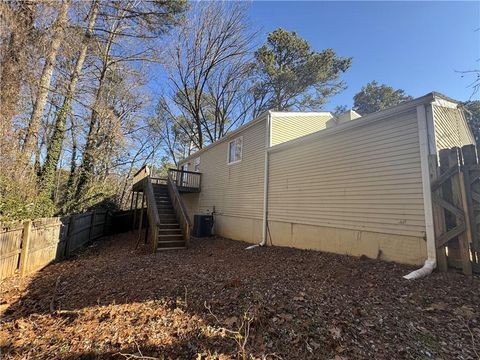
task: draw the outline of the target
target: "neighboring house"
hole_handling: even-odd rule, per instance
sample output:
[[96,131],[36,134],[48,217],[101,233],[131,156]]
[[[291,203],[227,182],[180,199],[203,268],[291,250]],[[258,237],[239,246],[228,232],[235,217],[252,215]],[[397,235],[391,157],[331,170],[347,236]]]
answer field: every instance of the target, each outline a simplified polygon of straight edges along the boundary
[[433,236],[428,156],[441,149],[476,143],[458,103],[438,93],[430,93],[420,98],[362,117],[350,110],[336,118],[329,112],[268,112],[180,162],[180,166],[201,173],[201,191],[197,193],[183,193],[182,197],[190,216],[215,212],[215,233],[224,237],[255,243],[263,241],[276,245],[376,258],[410,264],[421,264],[427,257],[427,238]]

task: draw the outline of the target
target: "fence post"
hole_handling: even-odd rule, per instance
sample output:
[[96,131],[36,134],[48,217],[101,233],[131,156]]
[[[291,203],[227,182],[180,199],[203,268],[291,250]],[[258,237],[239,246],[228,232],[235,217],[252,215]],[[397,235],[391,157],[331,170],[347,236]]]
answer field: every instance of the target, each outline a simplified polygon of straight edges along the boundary
[[[453,256],[460,260],[463,273],[467,275],[472,275],[472,268],[469,251],[469,240],[471,239],[468,219],[468,208],[466,208],[466,203],[464,203],[465,193],[462,188],[463,178],[460,171],[454,174],[451,181],[452,185],[452,190],[453,204],[458,208],[464,210],[465,224],[465,231],[457,237],[458,241],[455,245],[455,241],[449,248],[449,253],[451,252]],[[450,166],[459,166],[459,148],[454,148],[450,150],[449,161]],[[457,225],[460,220],[457,218]]]
[[478,163],[475,145],[466,145],[462,147],[462,151],[464,163],[463,169],[464,177],[464,183],[466,195],[469,219],[470,221],[471,237],[472,237],[470,246],[471,246],[470,250],[474,263],[478,263],[477,251],[479,250],[479,241],[480,243],[478,228],[478,222],[475,216],[479,213],[475,206],[479,203],[475,198],[480,189],[479,184],[476,178],[478,176],[478,172],[474,170],[472,171]]
[[28,262],[28,258],[30,243],[31,234],[32,222],[31,220],[28,220],[24,222],[24,226],[22,240],[22,245],[20,259],[20,268],[19,266],[21,277],[25,276],[27,273]]
[[[434,231],[436,239],[446,231],[445,217],[445,213],[442,207],[435,202],[433,202]],[[447,271],[448,266],[447,263],[446,250],[445,246],[438,247],[436,246],[437,262],[439,271],[443,272]],[[431,180],[432,182],[438,179],[440,175],[440,169],[438,165],[437,159],[437,155],[429,155],[429,167]],[[438,196],[442,197],[442,192],[441,188],[435,191]]]
[[92,241],[92,237],[95,224],[95,220],[96,210],[93,210],[92,214],[91,212],[90,226],[88,238],[88,242],[90,242]]
[[68,231],[66,239],[64,255],[64,258],[68,258],[70,257],[70,253],[71,241],[74,234],[75,228],[75,215],[71,215],[70,218]]
[[103,236],[107,235],[108,231],[107,232],[109,225],[108,227],[109,215],[110,210],[105,210],[104,218],[104,222],[103,226],[102,235]]

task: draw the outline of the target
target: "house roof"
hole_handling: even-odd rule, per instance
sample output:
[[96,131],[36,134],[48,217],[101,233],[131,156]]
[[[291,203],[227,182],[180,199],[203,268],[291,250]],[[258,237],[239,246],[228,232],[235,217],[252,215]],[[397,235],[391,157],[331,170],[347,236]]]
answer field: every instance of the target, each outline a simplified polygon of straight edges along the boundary
[[[425,95],[373,113],[365,115],[352,122],[348,121],[337,125],[335,127],[322,130],[322,133],[328,134],[336,132],[352,126],[357,126],[400,112],[406,111],[421,104],[430,103],[438,100],[443,101],[444,104],[448,104],[453,107],[457,107],[462,103],[438,92],[433,91]],[[291,116],[292,114],[317,115],[322,115],[331,114],[331,112],[291,112],[273,111],[269,110],[262,113],[251,121],[241,126],[215,142],[199,150],[193,154],[179,161],[180,165],[198,156],[207,150],[223,142],[231,139],[244,130],[260,122],[266,120],[267,114],[273,114],[276,116]],[[274,146],[274,148],[282,148],[298,142],[304,139],[317,135],[317,132],[280,144]]]
[[287,147],[294,146],[299,142],[311,139],[314,139],[329,135],[352,128],[365,125],[402,112],[408,111],[415,108],[419,105],[437,102],[444,106],[453,107],[457,108],[462,103],[437,92],[431,92],[421,97],[416,98],[388,108],[369,114],[363,116],[353,121],[348,121],[327,129],[300,137],[287,142],[276,145],[270,148],[269,151],[276,151]]

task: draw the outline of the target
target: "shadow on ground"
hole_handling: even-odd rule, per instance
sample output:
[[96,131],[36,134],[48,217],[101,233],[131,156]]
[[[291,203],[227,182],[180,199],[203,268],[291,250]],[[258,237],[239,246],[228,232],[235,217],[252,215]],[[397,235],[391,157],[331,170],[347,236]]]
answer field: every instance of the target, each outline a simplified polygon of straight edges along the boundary
[[[259,357],[266,355],[288,359],[349,358],[424,358],[429,356],[447,358],[475,358],[480,350],[475,339],[480,335],[478,299],[480,295],[479,281],[456,274],[434,274],[426,279],[410,283],[401,277],[412,268],[391,263],[309,251],[271,247],[245,251],[246,243],[222,239],[196,240],[188,250],[150,254],[146,249],[135,249],[136,235],[131,233],[101,240],[72,259],[49,266],[23,283],[16,279],[0,284],[4,309],[0,334],[1,344],[5,358],[80,359],[126,358],[133,354],[161,358],[196,358],[199,354],[205,357],[236,358],[242,350]],[[244,346],[238,346],[237,341],[246,338]]]

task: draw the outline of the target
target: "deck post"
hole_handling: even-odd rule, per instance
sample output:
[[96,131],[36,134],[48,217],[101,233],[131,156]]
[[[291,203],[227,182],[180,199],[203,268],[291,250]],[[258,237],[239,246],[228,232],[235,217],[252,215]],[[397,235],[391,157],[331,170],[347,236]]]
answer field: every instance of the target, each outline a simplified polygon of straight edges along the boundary
[[140,241],[142,234],[142,229],[144,212],[145,194],[146,193],[142,192],[142,197],[141,206],[139,223],[138,234],[138,242]]
[[138,204],[138,192],[134,191],[132,196],[132,200],[133,202],[133,197],[135,197],[133,212],[133,218],[132,229],[134,232],[136,225],[137,210]]

